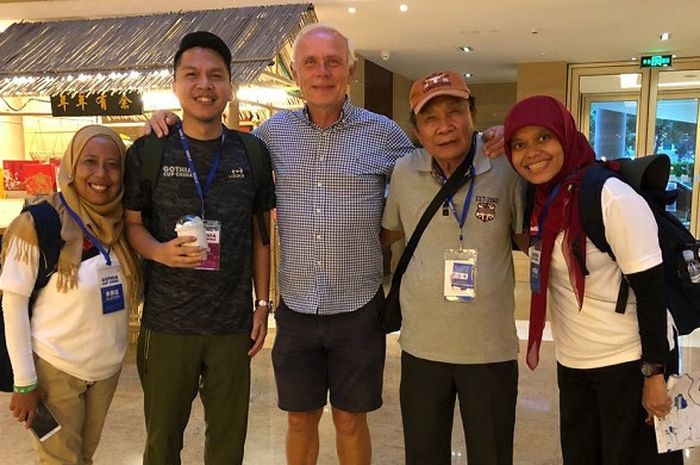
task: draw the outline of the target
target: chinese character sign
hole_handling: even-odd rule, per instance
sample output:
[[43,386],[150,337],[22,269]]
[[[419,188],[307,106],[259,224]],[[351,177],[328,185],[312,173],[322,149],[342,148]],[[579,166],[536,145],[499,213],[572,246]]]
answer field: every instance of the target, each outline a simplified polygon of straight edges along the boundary
[[52,116],[96,116],[119,115],[134,115],[143,113],[143,106],[141,93],[136,91],[116,92],[110,92],[72,93],[63,93],[51,96]]

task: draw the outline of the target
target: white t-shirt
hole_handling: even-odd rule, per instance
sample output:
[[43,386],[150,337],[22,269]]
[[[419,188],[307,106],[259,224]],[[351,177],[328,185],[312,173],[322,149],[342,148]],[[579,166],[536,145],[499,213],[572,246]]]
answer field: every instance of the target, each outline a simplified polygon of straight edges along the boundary
[[[120,368],[128,343],[128,308],[103,315],[97,269],[105,265],[105,259],[99,254],[81,263],[78,275],[78,286],[65,293],[56,291],[57,274],[52,275],[48,283],[40,292],[33,307],[31,323],[32,348],[36,354],[56,368],[82,380],[91,381],[103,380],[115,374]],[[12,244],[0,274],[0,289],[27,297],[31,294],[38,271],[37,259],[28,264],[15,260],[18,239]],[[110,253],[111,264],[116,265],[118,261],[114,253]],[[38,255],[38,246],[32,249],[32,258]],[[121,282],[124,283],[123,274],[120,273]]]
[[629,274],[644,271],[660,264],[662,260],[657,234],[657,226],[652,213],[645,200],[628,185],[613,177],[604,183],[601,196],[602,213],[606,238],[616,258],[614,262],[607,253],[600,251],[588,238],[586,248],[586,265],[590,273],[586,278],[584,301],[580,312],[571,284],[566,263],[562,252],[563,232],[556,239],[552,256],[548,295],[548,307],[551,315],[557,360],[563,365],[572,368],[584,369],[602,367],[636,360],[641,357],[641,346],[634,293],[631,288],[625,314],[616,313],[615,309],[622,273]]

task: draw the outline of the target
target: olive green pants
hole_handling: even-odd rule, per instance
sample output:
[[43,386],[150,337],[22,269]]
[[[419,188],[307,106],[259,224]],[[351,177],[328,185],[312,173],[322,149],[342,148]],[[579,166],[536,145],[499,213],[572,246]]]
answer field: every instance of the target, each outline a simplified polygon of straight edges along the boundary
[[192,403],[198,391],[204,408],[206,427],[204,461],[205,465],[237,465],[242,463],[247,426],[250,385],[250,359],[246,353],[252,344],[248,334],[213,335],[175,335],[158,333],[143,328],[139,336],[137,362],[139,375],[144,393],[144,408],[147,436],[143,465],[179,465],[184,431],[189,419]]

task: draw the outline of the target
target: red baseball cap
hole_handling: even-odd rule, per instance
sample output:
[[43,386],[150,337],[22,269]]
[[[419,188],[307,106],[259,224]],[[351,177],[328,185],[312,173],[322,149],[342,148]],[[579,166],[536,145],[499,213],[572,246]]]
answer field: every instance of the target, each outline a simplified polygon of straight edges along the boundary
[[439,96],[448,95],[466,99],[470,97],[470,91],[464,79],[461,74],[450,71],[441,71],[431,73],[424,77],[415,81],[412,86],[409,100],[411,111],[417,115],[427,102],[433,98]]

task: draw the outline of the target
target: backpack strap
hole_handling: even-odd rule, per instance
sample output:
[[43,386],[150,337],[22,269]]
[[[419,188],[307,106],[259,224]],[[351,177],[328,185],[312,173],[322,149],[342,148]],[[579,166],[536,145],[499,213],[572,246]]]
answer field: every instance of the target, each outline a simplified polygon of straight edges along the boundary
[[29,307],[31,316],[31,309],[39,291],[47,284],[51,276],[56,270],[57,265],[60,252],[65,242],[60,236],[61,228],[60,219],[57,212],[53,206],[45,202],[26,207],[23,211],[27,211],[32,215],[34,222],[37,234],[40,253],[38,274],[31,294]]
[[[165,137],[159,138],[152,132],[150,135],[146,136],[142,140],[137,140],[132,148],[138,150],[137,154],[140,162],[141,172],[141,181],[146,185],[146,195],[151,199],[160,175],[167,138]],[[142,221],[146,228],[150,230],[153,216],[151,207],[150,206],[142,212]],[[146,275],[150,275],[150,268],[147,264],[146,269]],[[173,131],[175,126],[171,126],[168,130]],[[138,143],[142,144],[140,148],[136,148]]]
[[[253,178],[256,196],[262,186],[265,172],[269,172],[271,168],[269,164],[269,157],[264,156],[263,151],[262,142],[256,137],[250,134],[239,131],[235,131],[243,144],[250,164]],[[270,242],[269,234],[263,211],[256,214],[256,219],[260,233],[263,245],[268,245]]]
[[151,194],[158,180],[164,155],[166,141],[166,137],[158,138],[153,132],[147,136],[146,135],[140,155],[141,169],[141,177],[149,184]]
[[[579,188],[579,213],[583,229],[586,235],[597,248],[610,256],[615,261],[615,256],[605,236],[605,228],[602,211],[601,198],[603,185],[608,179],[614,177],[622,179],[619,174],[607,168],[602,163],[596,163],[589,168],[584,175],[583,180]],[[615,313],[624,314],[629,295],[629,285],[624,275],[621,279],[616,305]]]
[[621,178],[618,174],[613,171],[606,168],[601,163],[597,163],[588,168],[579,187],[579,213],[581,222],[583,229],[587,236],[599,250],[609,254],[614,261],[615,257],[609,244],[605,236],[605,230],[603,219],[601,201],[602,188],[607,179],[614,177]]

